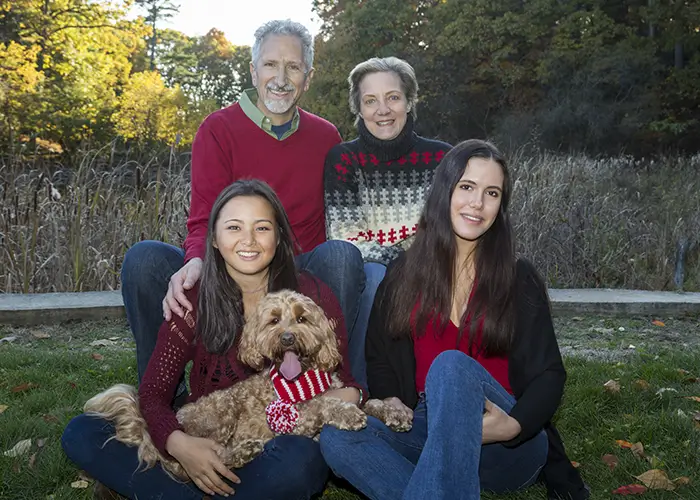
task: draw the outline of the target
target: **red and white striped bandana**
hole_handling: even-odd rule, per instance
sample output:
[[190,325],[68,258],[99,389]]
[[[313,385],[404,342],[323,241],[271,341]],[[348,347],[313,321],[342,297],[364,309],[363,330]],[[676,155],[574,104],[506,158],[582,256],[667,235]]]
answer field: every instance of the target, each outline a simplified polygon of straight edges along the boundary
[[299,402],[308,400],[328,390],[332,382],[330,373],[317,370],[309,370],[299,376],[294,382],[290,382],[283,378],[274,366],[270,369],[270,377],[278,397],[278,399],[270,403],[266,408],[266,413],[268,424],[273,431],[280,434],[287,434],[292,432],[296,426],[299,414],[295,404]]

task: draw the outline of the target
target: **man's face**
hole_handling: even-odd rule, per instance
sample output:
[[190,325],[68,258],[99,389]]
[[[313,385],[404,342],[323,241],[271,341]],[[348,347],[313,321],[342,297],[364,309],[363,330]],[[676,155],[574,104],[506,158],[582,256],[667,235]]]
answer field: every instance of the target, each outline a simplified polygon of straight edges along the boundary
[[313,73],[313,68],[306,68],[303,59],[302,46],[300,41],[297,37],[288,35],[268,35],[263,42],[258,61],[251,61],[250,68],[253,83],[258,91],[258,107],[276,126],[291,120],[297,103],[302,96],[308,89]]

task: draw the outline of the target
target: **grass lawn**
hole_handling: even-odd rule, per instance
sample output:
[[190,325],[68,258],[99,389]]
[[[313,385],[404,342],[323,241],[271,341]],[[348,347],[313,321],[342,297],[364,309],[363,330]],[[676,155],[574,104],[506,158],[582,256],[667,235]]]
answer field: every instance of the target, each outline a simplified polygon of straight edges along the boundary
[[[651,324],[652,318],[606,319],[587,317],[583,318],[557,318],[556,325],[569,376],[565,397],[556,419],[571,459],[579,463],[581,473],[593,492],[592,499],[619,498],[611,491],[621,486],[641,482],[634,477],[654,468],[664,470],[671,479],[686,476],[691,481],[673,491],[649,490],[641,496],[646,499],[700,499],[700,403],[685,397],[700,395],[700,322],[696,319],[661,318],[664,326]],[[71,417],[79,413],[84,402],[99,391],[117,382],[135,383],[136,373],[133,343],[125,322],[76,323],[50,327],[22,328],[0,327],[0,337],[16,337],[11,341],[0,342],[0,500],[91,499],[91,489],[73,489],[70,484],[80,479],[79,473],[63,455],[59,441],[62,430]],[[325,493],[324,499],[343,500],[359,498],[334,482]],[[535,487],[522,493],[498,498],[537,500],[546,498],[543,488]],[[32,439],[30,450],[17,457],[9,457],[2,454],[24,439]],[[616,440],[643,443],[646,459],[637,457],[630,449],[621,448]],[[609,391],[602,386],[610,379],[620,382],[620,392]],[[615,455],[618,464],[613,470],[601,459],[606,454]],[[89,345],[96,340],[106,340],[106,346]]]

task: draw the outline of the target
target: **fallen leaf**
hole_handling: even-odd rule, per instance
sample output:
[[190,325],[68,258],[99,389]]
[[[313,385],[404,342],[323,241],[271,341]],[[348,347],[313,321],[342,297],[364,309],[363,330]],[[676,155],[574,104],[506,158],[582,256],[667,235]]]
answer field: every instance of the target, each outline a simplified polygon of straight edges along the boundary
[[18,461],[14,463],[12,469],[15,474],[19,474],[21,472],[20,461],[19,463]]
[[573,321],[583,321],[584,318],[582,317],[575,316],[570,319]]
[[69,386],[70,385],[72,389],[76,389],[77,387],[77,385],[73,382],[69,382]]
[[99,339],[101,340],[96,340],[90,343],[90,346],[97,347],[106,347],[115,345],[114,341],[107,339]]
[[662,327],[666,326],[665,325],[665,323],[663,321],[657,320],[653,320],[651,323],[654,325]]
[[71,483],[71,487],[77,489],[85,489],[87,488],[89,484],[87,481],[83,480],[78,480]]
[[39,438],[41,439],[37,439],[36,444],[38,449],[40,449],[44,447],[46,443],[46,438]]
[[620,383],[617,381],[611,379],[611,380],[607,381],[603,386],[608,392],[613,393],[619,393],[621,389]]
[[120,337],[116,337],[117,336],[113,337],[110,337],[109,340],[112,341],[116,341],[120,340]]
[[662,388],[655,392],[656,395],[661,397],[665,392],[678,392],[677,389],[673,388],[665,387],[667,388]]
[[30,457],[28,461],[28,467],[33,470],[36,459],[36,453],[33,453]]
[[15,457],[20,456],[26,454],[30,450],[32,441],[29,439],[19,441],[14,447],[4,452],[4,456],[11,457]]
[[689,375],[690,373],[689,371],[681,368],[678,368],[677,371],[679,373],[682,375]]
[[51,335],[47,333],[40,331],[34,331],[33,333],[32,331],[32,336],[37,339],[47,339],[51,338]]
[[23,392],[31,389],[37,387],[37,385],[33,383],[24,383],[19,385],[12,388],[11,391],[13,393]]
[[698,378],[694,377],[688,377],[683,380],[682,383],[687,384],[693,384],[697,382],[698,382]]
[[612,494],[623,495],[623,496],[632,495],[637,495],[645,493],[648,490],[645,486],[637,484],[629,484],[631,485],[622,486],[612,491]]
[[614,455],[610,454],[606,454],[602,456],[602,461],[607,464],[610,469],[610,470],[614,470],[617,466],[619,462],[617,457]]
[[93,480],[86,472],[81,470],[78,475],[78,479],[81,480],[87,481],[89,483],[93,482]]
[[648,390],[650,387],[650,383],[643,379],[639,379],[634,382],[634,386],[638,388],[644,390]]
[[678,417],[685,418],[687,415],[682,409],[678,408],[676,412],[676,413]]
[[7,405],[0,405],[0,414],[1,414],[10,407]]
[[672,481],[676,487],[690,484],[692,480],[688,477],[684,476],[672,480]]
[[578,468],[580,467],[580,463],[575,461],[571,461],[571,463],[574,468]]
[[621,448],[625,448],[629,449],[632,448],[633,444],[627,441],[621,440],[616,440],[616,442]]
[[634,476],[650,489],[659,490],[674,490],[675,486],[673,482],[670,481],[666,473],[659,469],[652,469],[638,476]]
[[91,355],[92,359],[99,361],[103,360],[104,358],[104,356],[98,353],[92,353]]
[[696,396],[688,396],[684,398],[690,400],[700,403],[700,397]]
[[17,336],[8,336],[6,337],[0,338],[0,343],[1,343],[5,342],[10,343],[16,340],[17,338]]
[[638,442],[633,444],[632,448],[630,449],[634,456],[641,459],[645,459],[646,457],[644,450],[643,444],[640,442]]
[[45,422],[50,423],[58,423],[59,421],[60,420],[56,417],[52,415],[48,414],[44,414],[42,417]]

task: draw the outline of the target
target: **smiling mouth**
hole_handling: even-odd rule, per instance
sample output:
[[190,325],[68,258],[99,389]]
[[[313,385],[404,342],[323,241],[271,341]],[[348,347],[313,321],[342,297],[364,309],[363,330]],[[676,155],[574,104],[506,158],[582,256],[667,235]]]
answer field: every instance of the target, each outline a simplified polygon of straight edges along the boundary
[[376,124],[380,127],[384,127],[388,126],[393,125],[393,124],[395,120],[391,119],[393,120],[389,120],[377,121]]
[[466,214],[461,214],[462,218],[470,222],[477,223],[483,222],[483,218]]
[[260,252],[250,251],[240,251],[236,252],[238,256],[244,259],[252,259],[258,256]]
[[286,97],[290,95],[292,91],[288,91],[269,89],[268,87],[268,92],[273,95],[279,97]]

